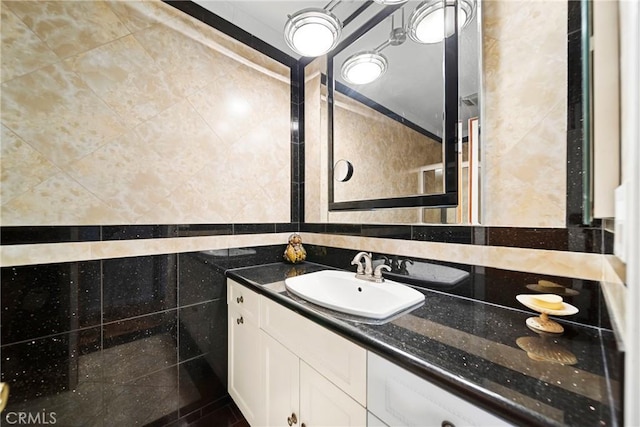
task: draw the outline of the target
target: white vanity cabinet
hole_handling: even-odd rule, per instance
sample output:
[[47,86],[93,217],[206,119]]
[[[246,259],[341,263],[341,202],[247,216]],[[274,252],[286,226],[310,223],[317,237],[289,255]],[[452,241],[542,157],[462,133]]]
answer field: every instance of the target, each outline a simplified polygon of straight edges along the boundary
[[[297,427],[330,426],[366,426],[366,350],[269,299],[228,280],[229,330],[229,392],[251,426],[290,426]],[[258,299],[260,317],[255,325],[253,313],[246,314],[245,321],[238,323],[248,307],[237,301],[242,294],[245,303]],[[247,333],[241,326],[251,326],[251,334]],[[250,338],[253,342],[245,342],[244,337]],[[246,350],[251,354],[239,354]]]
[[259,305],[260,301],[259,295],[231,281],[228,281],[227,295],[228,313],[228,389],[229,393],[251,426],[255,425],[261,415],[261,409],[263,398],[260,381],[261,377],[260,365],[261,361],[260,353]]
[[368,359],[368,410],[380,420],[390,426],[450,427],[473,426],[483,426],[490,427],[509,426],[510,424],[431,383],[373,353],[369,352]]

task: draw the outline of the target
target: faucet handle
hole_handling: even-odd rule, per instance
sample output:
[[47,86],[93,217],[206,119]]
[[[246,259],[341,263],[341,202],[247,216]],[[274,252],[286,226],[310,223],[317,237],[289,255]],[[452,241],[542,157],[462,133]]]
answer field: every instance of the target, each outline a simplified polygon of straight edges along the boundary
[[359,261],[363,258],[362,257],[367,255],[367,253],[365,252],[359,252],[359,253],[355,255],[355,256],[351,262],[351,265],[357,265],[357,274],[360,275],[364,274],[364,269],[363,264]]
[[406,275],[410,275],[409,274],[407,267],[407,263],[413,265],[414,263],[414,261],[410,259],[404,259],[400,262],[399,269],[400,274]]
[[382,276],[382,270],[391,271],[392,269],[389,265],[383,264],[380,265],[375,268],[375,269],[373,277],[376,279],[380,279],[381,282]]
[[414,261],[408,258],[402,260],[400,266],[401,269],[405,269],[407,268],[406,265],[408,263],[412,265],[414,264]]

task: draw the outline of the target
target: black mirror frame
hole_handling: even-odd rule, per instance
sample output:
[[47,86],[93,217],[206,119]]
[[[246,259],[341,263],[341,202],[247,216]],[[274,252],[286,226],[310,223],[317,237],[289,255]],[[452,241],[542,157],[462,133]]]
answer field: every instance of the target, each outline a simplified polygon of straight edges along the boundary
[[[453,207],[458,206],[458,157],[456,153],[458,125],[458,105],[459,101],[458,84],[458,29],[450,36],[444,39],[443,59],[444,65],[443,69],[444,87],[443,111],[444,133],[442,140],[444,147],[443,154],[444,176],[444,193],[436,194],[338,202],[334,201],[334,186],[332,170],[334,162],[333,147],[334,140],[333,129],[334,96],[335,84],[333,76],[333,59],[335,55],[345,49],[354,41],[379,23],[402,5],[388,6],[373,17],[364,25],[338,45],[327,57],[327,70],[328,144],[328,168],[329,211],[351,211],[390,208],[428,207],[436,208]],[[457,6],[456,8],[453,22],[457,22]]]

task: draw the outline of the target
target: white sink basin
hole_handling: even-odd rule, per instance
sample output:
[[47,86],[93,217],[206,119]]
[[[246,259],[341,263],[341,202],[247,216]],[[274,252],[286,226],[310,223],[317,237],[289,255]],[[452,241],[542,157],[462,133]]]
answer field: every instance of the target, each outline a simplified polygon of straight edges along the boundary
[[295,295],[315,304],[343,313],[374,319],[385,319],[404,310],[422,303],[425,298],[423,294],[412,288],[402,284],[388,280],[381,283],[371,282],[355,278],[355,273],[351,272],[325,270],[285,279],[285,285],[287,290]]

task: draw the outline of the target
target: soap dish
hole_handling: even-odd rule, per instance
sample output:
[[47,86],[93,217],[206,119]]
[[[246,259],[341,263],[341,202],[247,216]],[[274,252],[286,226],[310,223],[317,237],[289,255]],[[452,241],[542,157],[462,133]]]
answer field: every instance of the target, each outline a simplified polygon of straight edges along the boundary
[[542,294],[536,295],[522,294],[516,296],[517,301],[529,308],[542,314],[539,316],[531,317],[526,320],[527,326],[535,331],[557,334],[561,333],[565,330],[560,324],[550,319],[547,315],[566,316],[576,314],[579,310],[575,307],[563,301],[561,296],[554,294]]
[[530,284],[526,285],[527,288],[533,291],[541,293],[546,293],[559,295],[564,296],[574,296],[579,295],[579,292],[573,289],[567,288],[557,283],[545,280],[538,280],[538,284]]

